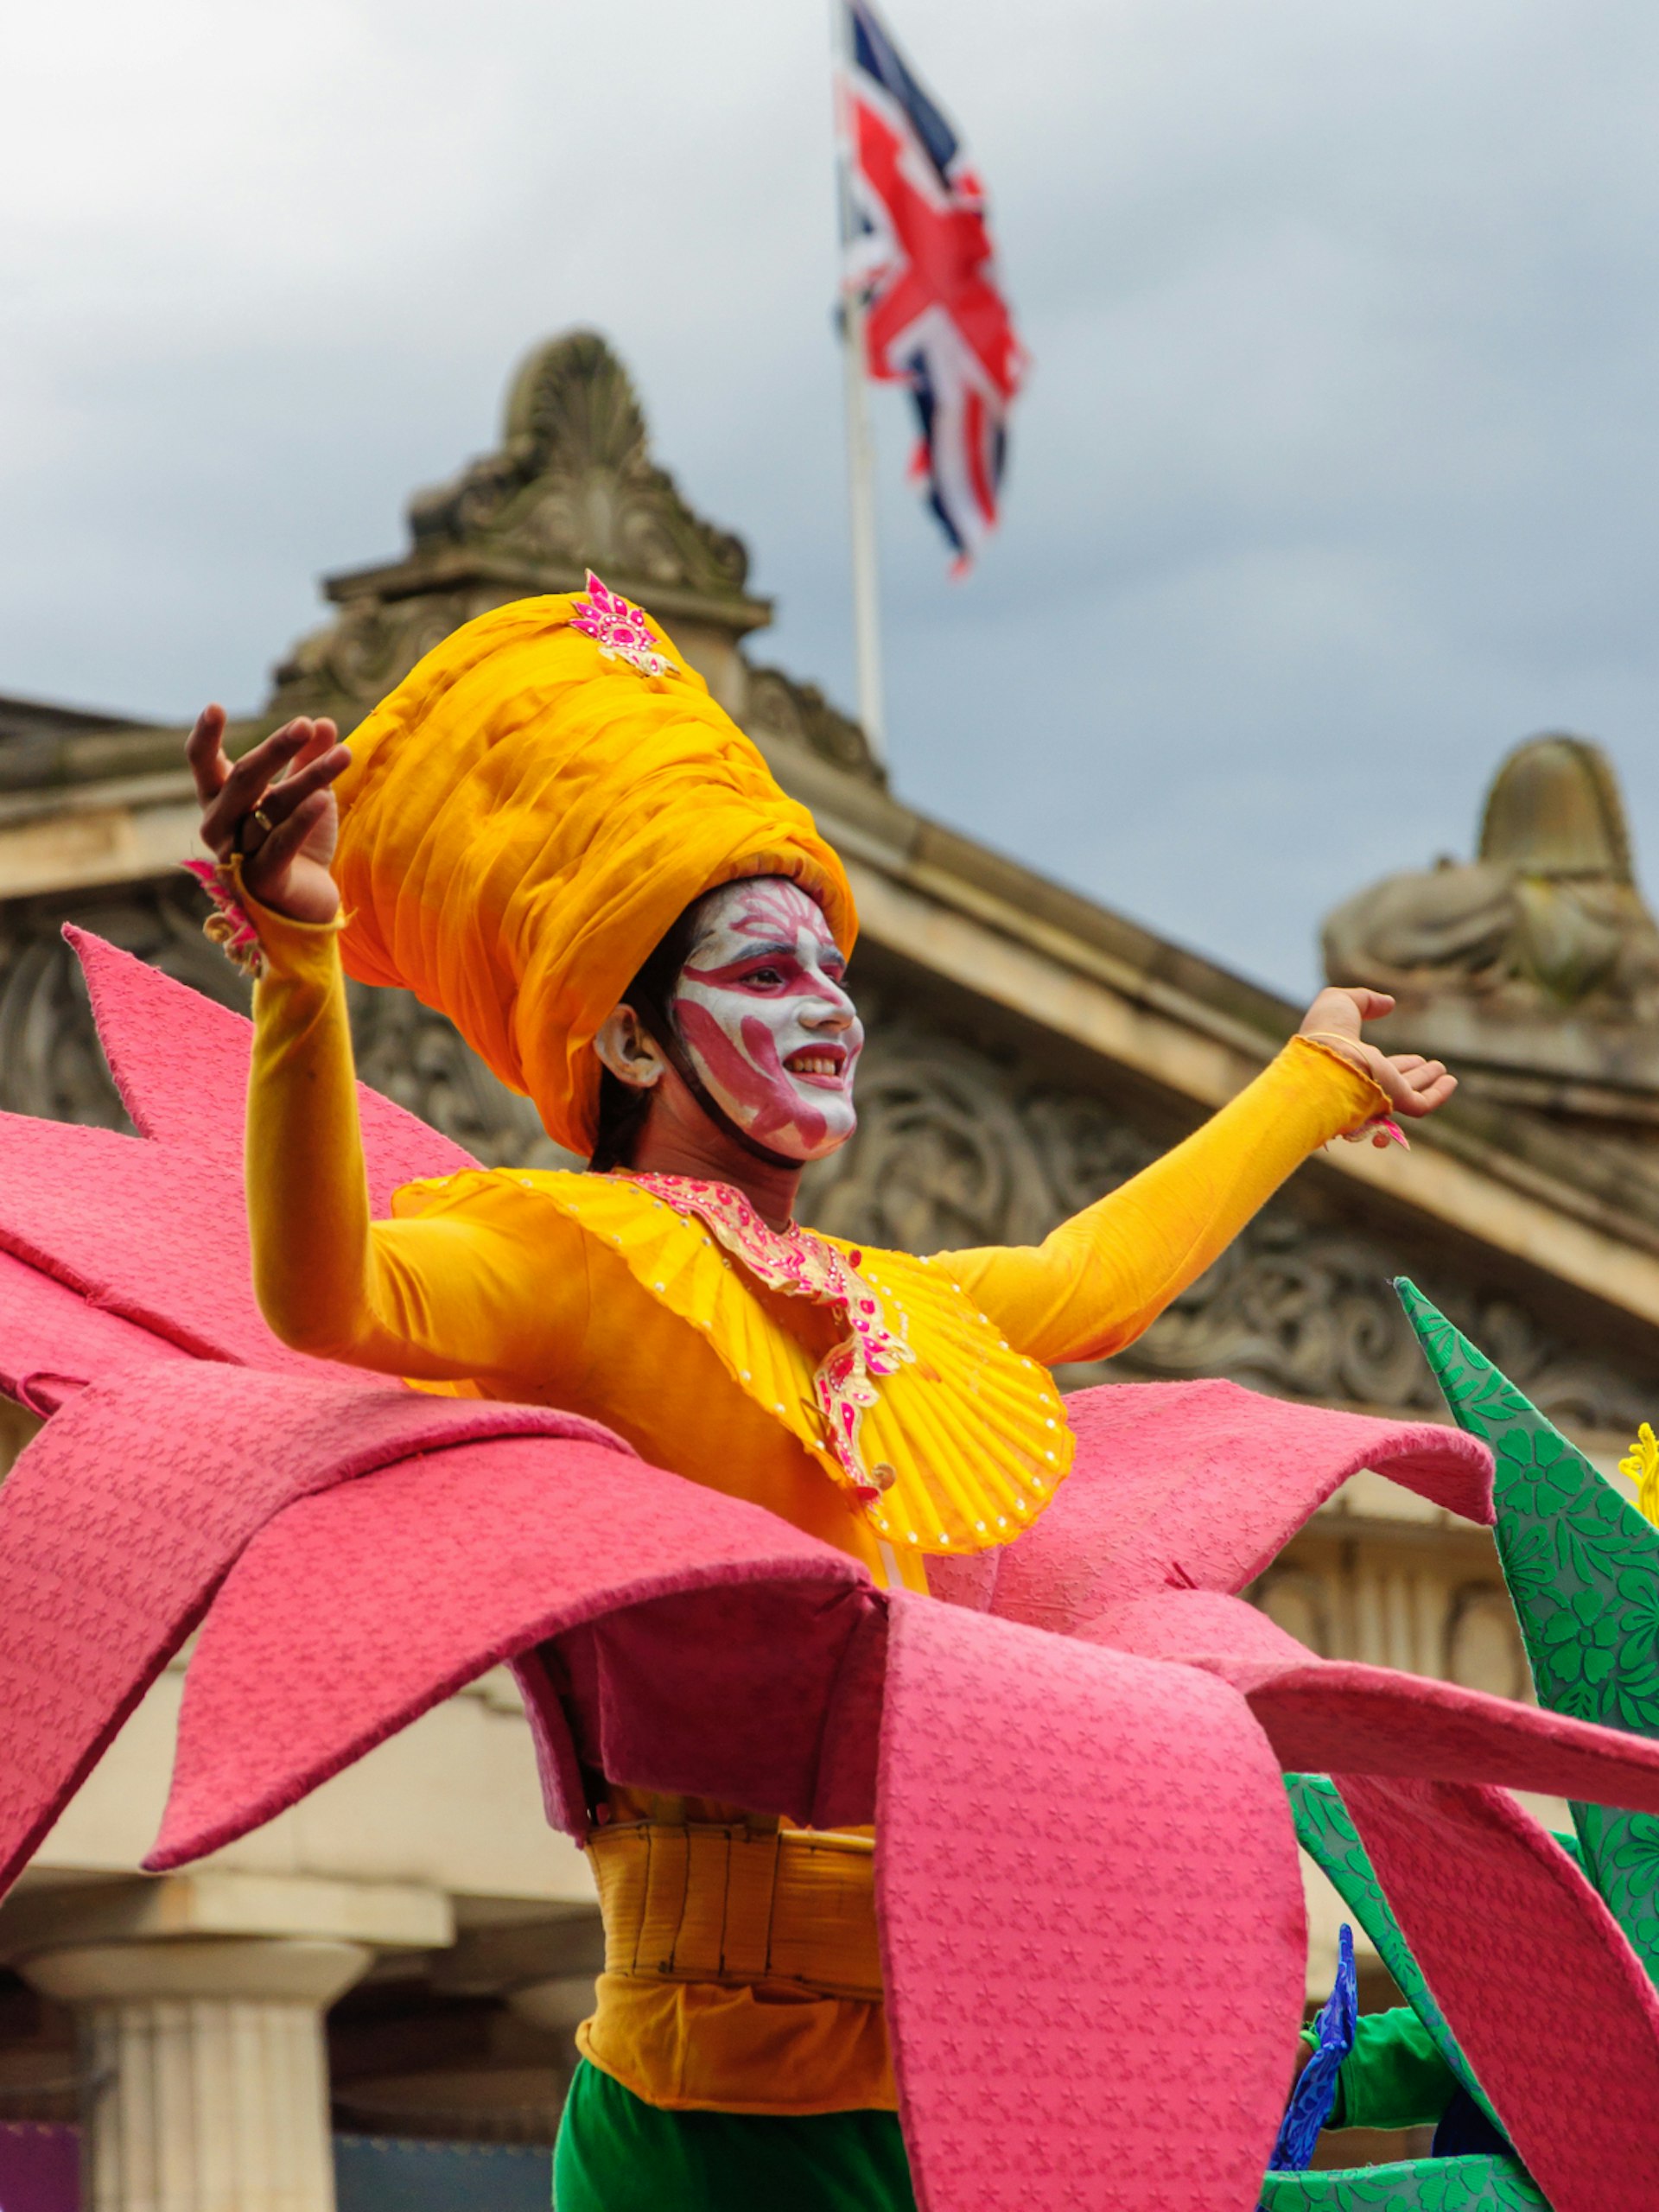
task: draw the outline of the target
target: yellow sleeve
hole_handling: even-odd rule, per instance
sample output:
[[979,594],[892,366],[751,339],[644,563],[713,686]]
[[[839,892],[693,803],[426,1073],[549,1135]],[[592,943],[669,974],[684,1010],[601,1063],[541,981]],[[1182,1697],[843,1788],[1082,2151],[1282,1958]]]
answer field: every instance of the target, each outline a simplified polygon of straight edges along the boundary
[[1179,1146],[1031,1248],[985,1248],[938,1256],[1019,1352],[1050,1363],[1106,1357],[1136,1339],[1174,1298],[1205,1270],[1302,1160],[1319,1147],[1389,1106],[1380,1089],[1342,1055],[1299,1036],[1240,1094]]
[[499,1205],[438,1207],[434,1217],[372,1222],[337,926],[296,924],[243,894],[257,929],[266,964],[254,995],[255,1033],[248,1102],[245,1164],[254,1281],[260,1309],[276,1334],[293,1348],[399,1376],[437,1382],[494,1376],[545,1384],[580,1356],[587,1321],[588,1276],[583,1236],[552,1206],[535,1209],[536,1249],[530,1249],[522,1211]]

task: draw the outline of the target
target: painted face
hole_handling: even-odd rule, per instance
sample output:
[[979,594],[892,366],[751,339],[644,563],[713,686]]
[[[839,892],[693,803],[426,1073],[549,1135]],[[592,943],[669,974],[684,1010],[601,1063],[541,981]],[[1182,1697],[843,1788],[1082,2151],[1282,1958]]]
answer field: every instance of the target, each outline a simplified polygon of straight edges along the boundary
[[737,1125],[768,1148],[804,1162],[823,1157],[846,1141],[856,1126],[852,1080],[864,1033],[842,981],[846,964],[818,903],[789,879],[769,877],[733,883],[708,899],[696,940],[675,989],[671,1007],[685,1052],[709,1092]]

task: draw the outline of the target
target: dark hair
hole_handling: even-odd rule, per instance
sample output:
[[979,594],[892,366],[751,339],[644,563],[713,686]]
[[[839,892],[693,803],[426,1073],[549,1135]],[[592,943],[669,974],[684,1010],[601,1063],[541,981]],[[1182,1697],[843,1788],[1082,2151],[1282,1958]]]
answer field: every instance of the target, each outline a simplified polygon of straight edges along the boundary
[[[647,1032],[658,1039],[672,1033],[671,1000],[676,985],[696,939],[699,913],[707,893],[682,911],[641,966],[618,1001],[632,1007]],[[597,1173],[631,1166],[655,1095],[652,1088],[627,1084],[606,1067],[601,1067],[596,1136],[588,1171]]]

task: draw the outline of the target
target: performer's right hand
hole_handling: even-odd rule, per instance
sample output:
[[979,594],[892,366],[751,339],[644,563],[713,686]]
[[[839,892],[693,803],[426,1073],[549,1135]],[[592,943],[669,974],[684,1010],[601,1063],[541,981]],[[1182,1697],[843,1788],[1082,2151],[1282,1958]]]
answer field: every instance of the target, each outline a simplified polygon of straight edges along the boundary
[[232,765],[223,749],[226,710],[211,703],[199,715],[185,748],[202,809],[201,837],[220,862],[240,855],[243,881],[253,899],[297,922],[329,923],[338,912],[340,898],[329,869],[338,832],[338,807],[331,785],[351,758],[332,721],[296,718],[261,741]]

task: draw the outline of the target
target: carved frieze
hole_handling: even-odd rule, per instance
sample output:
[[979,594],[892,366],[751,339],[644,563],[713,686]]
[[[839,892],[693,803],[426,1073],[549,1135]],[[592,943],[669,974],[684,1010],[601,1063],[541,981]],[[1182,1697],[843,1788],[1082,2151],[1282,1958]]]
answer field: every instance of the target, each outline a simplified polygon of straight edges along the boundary
[[[1222,1374],[1294,1396],[1399,1410],[1433,1405],[1434,1390],[1389,1283],[1392,1274],[1409,1272],[1543,1408],[1577,1427],[1629,1433],[1659,1409],[1659,1377],[1558,1338],[1510,1293],[1450,1276],[1441,1265],[1362,1230],[1326,1222],[1294,1188],[1274,1201],[1128,1352],[1099,1373],[1173,1378]],[[804,1214],[836,1234],[922,1251],[1034,1241],[1154,1158],[1159,1145],[1104,1099],[1045,1084],[893,1001],[870,1003],[871,1039],[860,1075],[860,1130],[846,1150],[810,1171],[803,1192]],[[44,906],[11,912],[0,950],[0,1108],[118,1128],[125,1120],[97,1046],[77,966],[59,933],[64,912]],[[407,994],[351,987],[356,1047],[363,1077],[492,1165],[572,1165],[545,1135],[529,1102],[507,1090],[465,1046],[451,1026]],[[228,1005],[246,1003],[241,978],[200,935],[196,893],[184,882],[78,906],[73,917]],[[1077,1369],[1061,1379],[1080,1383],[1098,1370]]]
[[510,1090],[467,1046],[448,1020],[428,1008],[410,993],[349,984],[355,1054],[361,1078],[443,1132],[486,1165],[498,1166],[566,1167],[582,1164],[551,1141],[529,1100]]

